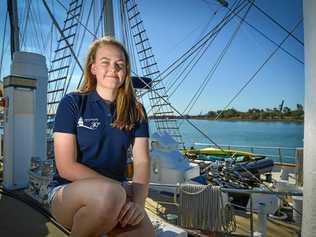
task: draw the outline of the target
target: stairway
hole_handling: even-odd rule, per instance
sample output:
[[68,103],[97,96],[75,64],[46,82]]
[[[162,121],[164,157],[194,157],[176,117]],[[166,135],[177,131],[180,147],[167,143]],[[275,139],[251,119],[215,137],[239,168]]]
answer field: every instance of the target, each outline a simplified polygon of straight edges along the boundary
[[151,90],[150,88],[149,97],[150,103],[153,115],[153,118],[157,131],[162,132],[167,132],[177,141],[180,146],[184,145],[177,121],[174,117],[174,112],[170,104],[166,90],[166,89],[161,78],[159,69],[150,45],[148,37],[145,29],[139,12],[135,0],[127,0],[123,2],[125,3],[124,7],[130,27],[129,27],[132,35],[143,75],[143,77],[147,77],[152,79]]
[[[68,8],[66,19],[64,20],[62,30],[64,37],[60,36],[59,40],[57,42],[57,47],[54,53],[55,53],[48,72],[49,73],[48,88],[47,97],[47,101],[48,121],[53,121],[55,116],[58,104],[67,91],[66,90],[67,83],[70,79],[68,77],[70,70],[70,66],[74,57],[71,53],[70,47],[74,48],[75,40],[78,30],[78,22],[82,12],[82,0],[75,0],[70,2]],[[49,129],[53,123],[49,123]]]

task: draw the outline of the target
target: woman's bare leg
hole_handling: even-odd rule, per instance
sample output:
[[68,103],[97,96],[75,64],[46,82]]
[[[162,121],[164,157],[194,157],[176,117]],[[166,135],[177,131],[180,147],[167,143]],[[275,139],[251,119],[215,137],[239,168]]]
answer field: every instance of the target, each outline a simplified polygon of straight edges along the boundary
[[63,225],[71,229],[71,237],[90,236],[98,236],[102,233],[106,233],[112,230],[117,224],[117,218],[122,207],[126,200],[126,194],[120,183],[114,183],[98,178],[91,179],[86,179],[73,182],[57,192],[52,203],[52,215]]

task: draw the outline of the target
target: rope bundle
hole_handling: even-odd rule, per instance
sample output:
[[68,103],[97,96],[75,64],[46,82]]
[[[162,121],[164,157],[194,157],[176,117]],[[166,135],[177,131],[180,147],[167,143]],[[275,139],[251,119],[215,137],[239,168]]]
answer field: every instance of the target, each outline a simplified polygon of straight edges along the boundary
[[191,228],[210,231],[211,232],[222,232],[220,231],[230,232],[234,231],[235,223],[233,215],[231,210],[229,206],[224,207],[223,201],[222,194],[219,186],[205,185],[186,184],[182,184],[179,188],[179,223],[181,227]]

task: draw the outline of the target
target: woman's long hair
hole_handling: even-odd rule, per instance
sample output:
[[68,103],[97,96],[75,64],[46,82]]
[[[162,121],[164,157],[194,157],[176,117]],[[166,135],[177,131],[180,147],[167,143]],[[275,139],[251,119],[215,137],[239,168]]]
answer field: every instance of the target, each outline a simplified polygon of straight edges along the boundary
[[91,65],[95,62],[97,49],[105,45],[113,45],[121,49],[124,54],[126,62],[126,77],[122,85],[118,89],[117,96],[115,100],[116,108],[116,114],[115,119],[112,126],[120,129],[129,131],[134,128],[137,123],[145,119],[145,113],[143,108],[141,104],[137,101],[131,79],[131,67],[129,57],[127,52],[123,45],[110,36],[106,36],[96,40],[92,44],[89,49],[84,68],[84,78],[82,84],[80,85],[79,92],[84,94],[88,93],[96,88],[97,83],[96,78],[91,72]]

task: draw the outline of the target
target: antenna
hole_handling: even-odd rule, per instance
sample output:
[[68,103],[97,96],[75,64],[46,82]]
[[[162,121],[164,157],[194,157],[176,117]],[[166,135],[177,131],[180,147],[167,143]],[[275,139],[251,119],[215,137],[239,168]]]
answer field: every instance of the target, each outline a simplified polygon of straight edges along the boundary
[[280,105],[279,106],[279,111],[282,112],[284,104],[284,101],[286,100],[282,99],[282,101]]

